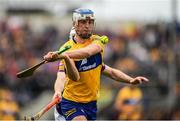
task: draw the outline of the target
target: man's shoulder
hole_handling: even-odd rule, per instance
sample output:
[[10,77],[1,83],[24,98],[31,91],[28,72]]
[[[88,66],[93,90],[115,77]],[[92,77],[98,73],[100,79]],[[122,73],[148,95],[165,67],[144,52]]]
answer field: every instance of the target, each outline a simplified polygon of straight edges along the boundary
[[96,35],[92,35],[91,39],[93,39],[91,40],[95,42],[98,43],[96,42],[103,44],[103,45],[108,43],[109,39],[107,36],[103,35],[104,36]]
[[91,36],[92,41],[93,40],[100,40],[100,35],[94,34]]

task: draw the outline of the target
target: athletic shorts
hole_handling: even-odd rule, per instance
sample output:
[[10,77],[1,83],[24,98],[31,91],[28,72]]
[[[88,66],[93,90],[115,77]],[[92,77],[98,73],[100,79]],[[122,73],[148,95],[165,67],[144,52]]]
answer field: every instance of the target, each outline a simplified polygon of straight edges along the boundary
[[63,115],[61,107],[61,102],[57,104],[56,107],[56,111],[61,115]]
[[66,119],[67,120],[72,120],[74,117],[83,115],[84,116],[88,119],[86,120],[96,120],[97,105],[97,101],[94,101],[86,103],[79,103],[68,100],[64,98],[62,98],[61,103],[61,108],[62,112]]
[[55,121],[66,121],[65,118],[62,113],[61,106],[61,101],[59,104],[58,103],[54,109],[54,115]]
[[55,121],[66,121],[64,116],[58,112],[56,106],[54,109],[54,117]]

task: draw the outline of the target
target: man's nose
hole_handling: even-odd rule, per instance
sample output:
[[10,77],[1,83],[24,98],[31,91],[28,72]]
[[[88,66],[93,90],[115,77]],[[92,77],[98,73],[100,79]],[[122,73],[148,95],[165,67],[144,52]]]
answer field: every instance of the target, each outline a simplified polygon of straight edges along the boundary
[[89,27],[90,23],[89,25],[89,21],[88,20],[85,24],[86,27]]

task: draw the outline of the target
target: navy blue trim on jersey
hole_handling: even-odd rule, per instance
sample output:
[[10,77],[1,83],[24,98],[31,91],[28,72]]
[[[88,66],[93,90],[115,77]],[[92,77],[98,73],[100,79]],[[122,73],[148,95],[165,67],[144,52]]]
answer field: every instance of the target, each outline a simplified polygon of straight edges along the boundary
[[102,58],[101,53],[99,53],[97,54],[92,56],[88,58],[83,59],[79,61],[75,61],[75,64],[79,72],[82,72],[90,70],[95,68],[102,64]]

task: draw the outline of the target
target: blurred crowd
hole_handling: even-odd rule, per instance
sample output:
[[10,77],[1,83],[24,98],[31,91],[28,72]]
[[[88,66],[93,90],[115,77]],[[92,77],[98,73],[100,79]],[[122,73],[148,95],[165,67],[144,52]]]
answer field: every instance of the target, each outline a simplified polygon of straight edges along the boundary
[[[101,90],[102,94],[100,98],[98,117],[98,119],[116,119],[114,120],[123,119],[180,119],[180,104],[179,106],[180,96],[180,24],[176,22],[176,26],[174,29],[172,24],[163,22],[149,23],[145,23],[127,22],[114,31],[111,31],[109,28],[101,29],[96,28],[96,33],[102,35],[107,35],[110,40],[105,49],[105,62],[106,64],[121,70],[126,73],[132,76],[136,76],[141,75],[146,77],[151,81],[147,84],[144,84],[140,86],[132,86],[118,83],[102,76],[101,84],[102,82]],[[56,50],[69,38],[68,31],[65,35],[61,33],[64,30],[51,25],[45,27],[40,31],[34,31],[34,26],[27,21],[23,21],[18,18],[8,17],[0,20],[0,119],[20,119],[19,109],[26,106],[30,102],[38,97],[43,92],[48,90],[52,92],[57,70],[57,62],[50,63],[43,66],[35,72],[33,76],[23,79],[19,79],[16,77],[16,73],[26,68],[30,67],[39,62],[44,54],[51,50]],[[167,106],[166,110],[162,109]]]

